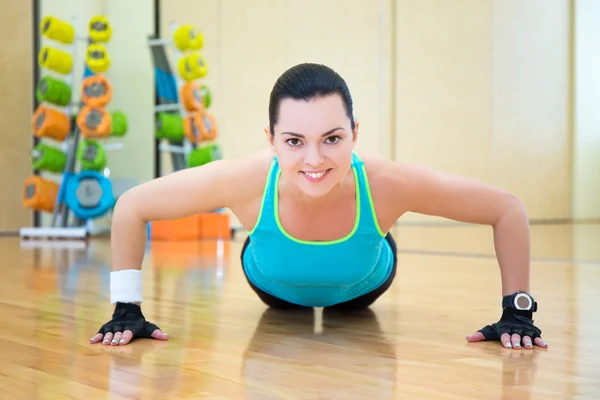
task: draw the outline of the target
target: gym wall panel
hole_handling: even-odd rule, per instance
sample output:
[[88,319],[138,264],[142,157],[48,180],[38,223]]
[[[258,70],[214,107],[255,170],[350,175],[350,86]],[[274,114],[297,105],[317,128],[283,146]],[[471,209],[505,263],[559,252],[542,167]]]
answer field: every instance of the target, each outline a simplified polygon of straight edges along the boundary
[[[460,174],[483,180],[490,180],[492,171],[491,159],[492,151],[491,135],[493,108],[492,99],[492,1],[464,0],[450,2],[435,0],[397,0],[396,5],[396,70],[395,113],[396,157],[397,161],[427,165],[443,171]],[[425,216],[408,214],[405,219],[429,219]]]
[[525,2],[514,0],[494,1],[493,48],[493,118],[491,142],[493,151],[490,162],[493,166],[492,183],[507,189],[519,196],[524,201],[531,219],[554,219],[570,217],[571,181],[570,177],[571,157],[571,114],[570,5],[569,0],[533,0]]
[[21,196],[24,181],[32,172],[30,151],[32,146],[32,137],[31,122],[34,85],[32,81],[32,65],[33,39],[32,32],[32,1],[20,1],[10,5],[10,12],[0,12],[0,36],[5,38],[0,46],[0,75],[3,80],[0,96],[0,119],[2,147],[0,163],[0,206],[3,210],[0,214],[0,232],[14,232],[23,226],[31,226],[33,213],[22,205]]
[[[397,43],[396,50],[396,152],[399,160],[424,164],[449,172],[465,175],[506,188],[523,200],[531,218],[542,219],[570,217],[570,126],[569,1],[535,2],[465,0],[449,2],[437,0],[398,0],[396,10]],[[427,220],[426,216],[408,215],[410,219]]]
[[573,217],[579,219],[600,219],[600,64],[600,2],[593,0],[578,0],[575,4],[575,98],[574,102],[575,126],[573,149]]
[[108,165],[112,178],[115,182],[126,181],[137,184],[150,180],[154,177],[154,125],[152,116],[154,108],[154,76],[150,54],[147,44],[148,36],[154,33],[154,3],[146,0],[105,0],[105,15],[112,25],[113,37],[107,46],[112,65],[105,75],[113,87],[113,97],[108,106],[109,111],[123,111],[128,119],[128,132],[124,138],[109,139],[109,143],[123,142],[124,147],[120,150],[107,152]]

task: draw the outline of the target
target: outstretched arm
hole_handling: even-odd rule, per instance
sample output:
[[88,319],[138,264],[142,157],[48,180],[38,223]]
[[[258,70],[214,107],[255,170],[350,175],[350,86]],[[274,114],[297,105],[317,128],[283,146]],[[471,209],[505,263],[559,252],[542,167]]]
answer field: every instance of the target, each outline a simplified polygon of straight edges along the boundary
[[102,340],[104,344],[125,345],[135,337],[142,337],[166,340],[167,336],[155,325],[145,320],[140,307],[142,300],[142,280],[141,267],[144,255],[146,239],[146,226],[147,222],[169,219],[176,219],[202,212],[243,204],[247,197],[255,192],[255,187],[261,187],[260,179],[265,176],[269,160],[263,153],[240,159],[215,161],[200,167],[180,171],[142,184],[131,189],[119,198],[113,214],[111,234],[112,263],[113,269],[110,276],[110,292],[111,302],[115,307],[112,319],[101,327],[99,331],[90,341],[96,343]]
[[[530,239],[528,218],[523,203],[509,192],[471,178],[441,172],[425,167],[395,163],[391,163],[384,169],[388,175],[386,179],[398,205],[398,215],[408,212],[412,212],[442,217],[463,222],[490,225],[493,229],[494,243],[502,280],[502,297],[521,292],[530,293]],[[541,337],[541,330],[533,324],[532,315],[535,309],[525,310],[510,306],[503,307],[502,316],[498,322],[485,327],[467,337],[468,341],[498,340],[506,347],[520,347],[522,342],[526,348],[532,348],[532,343],[544,348],[548,346]]]
[[503,296],[519,291],[530,292],[530,235],[528,217],[523,203],[515,196],[504,190],[470,178],[441,172],[425,167],[410,165],[398,165],[394,168],[402,184],[396,186],[399,190],[399,195],[404,199],[402,207],[407,211],[428,215],[438,216],[462,222],[488,225],[492,227],[496,254],[501,272]]

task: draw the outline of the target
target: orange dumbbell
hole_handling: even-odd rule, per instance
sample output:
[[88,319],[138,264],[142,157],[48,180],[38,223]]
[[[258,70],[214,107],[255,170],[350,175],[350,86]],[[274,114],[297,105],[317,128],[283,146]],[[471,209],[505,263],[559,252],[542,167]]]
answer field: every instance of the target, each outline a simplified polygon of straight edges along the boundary
[[82,83],[81,96],[82,103],[92,107],[104,107],[111,101],[112,95],[112,86],[104,76],[99,74],[86,77]]
[[39,176],[32,176],[27,178],[24,184],[22,196],[23,205],[28,208],[38,211],[52,212],[55,206],[59,190],[59,184],[55,182],[45,179]]
[[86,106],[81,109],[81,110],[77,118],[77,124],[83,136],[87,139],[103,139],[109,137],[111,133],[111,115],[105,109],[96,107]]
[[44,137],[63,142],[69,133],[71,126],[70,120],[66,113],[42,104],[36,109],[36,110],[32,118],[32,129],[35,136],[40,138]]

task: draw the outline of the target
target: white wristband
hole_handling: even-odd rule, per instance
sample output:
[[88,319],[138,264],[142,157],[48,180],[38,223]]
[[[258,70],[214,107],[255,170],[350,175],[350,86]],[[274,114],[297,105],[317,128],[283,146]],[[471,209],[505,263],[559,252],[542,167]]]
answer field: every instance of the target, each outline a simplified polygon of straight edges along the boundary
[[111,304],[115,304],[117,302],[127,303],[142,302],[142,274],[141,270],[133,269],[129,269],[125,270],[113,271],[110,274],[110,286]]

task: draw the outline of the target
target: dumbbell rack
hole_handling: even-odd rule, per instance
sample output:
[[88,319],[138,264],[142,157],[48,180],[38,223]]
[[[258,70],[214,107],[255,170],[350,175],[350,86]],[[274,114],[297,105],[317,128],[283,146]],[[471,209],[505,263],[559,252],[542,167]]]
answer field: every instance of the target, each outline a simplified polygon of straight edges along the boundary
[[[48,238],[73,238],[80,239],[104,231],[95,226],[92,218],[83,217],[86,213],[81,211],[85,204],[78,204],[73,208],[72,194],[76,191],[77,200],[93,197],[97,202],[97,210],[111,208],[114,201],[110,181],[100,174],[85,170],[77,174],[78,160],[78,151],[82,134],[81,128],[89,129],[88,122],[94,119],[86,119],[83,126],[81,119],[85,104],[81,99],[77,105],[69,98],[68,104],[62,109],[69,121],[70,130],[63,139],[62,148],[65,157],[61,180],[57,192],[52,199],[54,204],[50,227],[22,227],[19,234],[23,238],[43,237]],[[40,67],[44,69],[50,77],[58,72],[60,77],[70,88],[70,97],[73,92],[74,63],[76,59],[76,45],[78,40],[87,42],[87,46],[83,77],[84,81],[96,73],[105,71],[110,63],[108,56],[102,44],[97,44],[92,34],[96,37],[107,35],[103,41],[107,41],[110,36],[110,27],[103,17],[93,17],[89,24],[90,28],[89,36],[78,36],[76,28],[77,24],[77,17],[71,17],[71,25],[52,17],[46,17],[42,22],[42,30],[50,39],[68,46],[70,60],[63,58],[71,66],[67,74],[65,68],[57,72],[57,64],[47,60],[48,51],[59,51],[44,47],[40,53]],[[104,24],[103,31],[92,31],[92,24]],[[59,25],[64,31],[51,34],[47,30]],[[32,188],[26,184],[23,195],[25,201]],[[50,211],[47,206],[41,210],[31,206],[38,211]],[[48,138],[44,135],[40,135],[36,130],[36,137]],[[37,121],[34,116],[33,126],[35,131]],[[73,109],[75,105],[80,109],[76,114]],[[126,130],[126,120],[125,127],[121,126],[122,135]],[[57,104],[50,104],[49,107],[57,108]],[[42,100],[40,107],[47,105]],[[34,149],[33,156],[37,156]],[[51,126],[47,132],[52,131]],[[40,189],[33,187],[34,191]]]
[[[166,113],[170,115],[177,115],[186,125],[188,118],[194,113],[185,109],[182,99],[182,90],[188,81],[182,77],[179,68],[172,69],[167,56],[167,48],[173,52],[175,60],[174,64],[178,67],[186,54],[175,45],[175,38],[181,27],[172,21],[170,27],[171,39],[164,39],[151,35],[148,40],[155,69],[156,79],[157,103],[154,109],[157,127],[155,131],[159,131],[160,118]],[[187,134],[182,133],[187,128],[183,126],[178,138],[161,138],[157,133],[157,138],[166,140],[160,142],[159,151],[170,153],[174,172],[190,167],[191,163],[190,154],[199,146],[190,139]],[[164,175],[165,171],[159,171],[160,176]],[[193,49],[188,55],[194,52]]]

